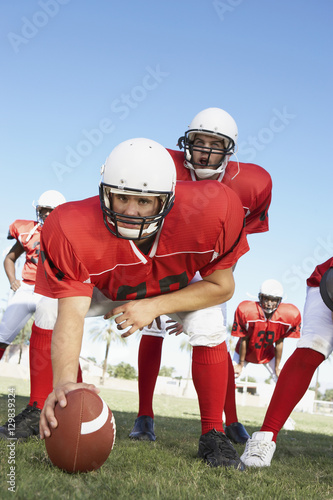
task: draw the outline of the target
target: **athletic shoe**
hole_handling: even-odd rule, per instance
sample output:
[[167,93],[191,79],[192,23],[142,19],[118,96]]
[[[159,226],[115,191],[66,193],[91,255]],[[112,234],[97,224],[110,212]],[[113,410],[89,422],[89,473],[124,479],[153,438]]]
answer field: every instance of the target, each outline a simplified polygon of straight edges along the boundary
[[152,417],[144,415],[136,418],[134,426],[129,436],[131,439],[151,441],[156,441],[156,436],[154,432],[154,420]]
[[270,466],[272,458],[276,448],[276,445],[274,441],[272,441],[273,436],[273,432],[266,432],[262,431],[253,433],[252,438],[247,441],[246,446],[244,452],[241,457],[241,459],[246,466],[259,467],[266,467]]
[[225,427],[225,433],[228,438],[233,442],[237,444],[245,444],[250,437],[242,423],[236,422],[235,422]]
[[236,451],[233,447],[229,439],[224,434],[213,429],[212,430],[200,436],[199,442],[198,457],[205,461],[209,466],[214,467],[224,466],[225,467],[233,467],[238,470],[242,471],[246,468],[241,461]]
[[33,402],[33,406],[27,405],[25,409],[20,413],[14,417],[13,422],[7,422],[2,426],[0,428],[0,439],[12,439],[14,438],[22,440],[26,440],[33,436],[39,436],[39,422],[40,418],[41,410],[37,408],[37,402]]

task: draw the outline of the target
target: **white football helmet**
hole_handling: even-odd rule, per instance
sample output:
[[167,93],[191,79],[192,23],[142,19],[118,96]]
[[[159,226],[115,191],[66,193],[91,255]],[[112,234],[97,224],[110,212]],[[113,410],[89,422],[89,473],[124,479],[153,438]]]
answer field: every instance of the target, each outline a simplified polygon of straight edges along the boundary
[[[123,142],[114,148],[101,169],[102,177],[100,182],[99,193],[105,224],[110,232],[120,238],[135,240],[150,237],[158,231],[164,218],[172,208],[174,201],[176,178],[176,170],[172,157],[164,147],[152,140],[141,138],[137,138]],[[121,193],[127,195],[135,195],[158,196],[161,200],[161,211],[156,215],[141,217],[128,216],[113,211],[112,204],[112,193]],[[140,224],[140,228],[127,228],[119,226],[120,222],[136,225]]]
[[[258,293],[259,302],[261,306],[265,313],[270,314],[274,312],[280,304],[282,300],[283,294],[283,288],[280,282],[276,280],[272,279],[268,279],[262,283],[259,294]],[[269,300],[272,302],[270,307],[263,303]]]
[[58,206],[66,202],[65,197],[59,192],[55,190],[48,190],[41,194],[36,205],[33,201],[33,206],[36,210],[37,221],[42,225],[46,219],[46,215],[41,215],[41,209],[46,208],[52,210]]
[[[229,113],[219,108],[207,108],[196,115],[189,126],[184,136],[179,138],[178,145],[181,150],[184,146],[185,163],[185,167],[195,171],[196,175],[200,178],[207,178],[211,177],[217,173],[223,173],[223,174],[231,156],[236,152],[238,133],[238,129],[235,121]],[[193,162],[193,150],[204,151],[209,153],[207,164],[209,164],[209,159],[212,152],[212,148],[205,148],[193,145],[194,139],[196,134],[204,134],[217,137],[220,140],[227,142],[227,146],[223,149],[219,150],[214,149],[214,153],[218,152],[222,155],[222,159],[216,164],[212,164],[211,168],[201,169],[202,165]]]

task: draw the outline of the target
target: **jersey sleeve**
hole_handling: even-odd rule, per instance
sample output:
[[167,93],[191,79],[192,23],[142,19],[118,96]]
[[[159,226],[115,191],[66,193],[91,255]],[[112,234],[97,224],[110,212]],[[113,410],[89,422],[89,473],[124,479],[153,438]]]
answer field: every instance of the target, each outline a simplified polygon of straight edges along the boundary
[[263,173],[261,174],[262,180],[264,185],[259,193],[256,195],[253,206],[248,216],[246,216],[246,224],[245,228],[246,234],[251,234],[256,233],[265,232],[269,230],[269,226],[268,211],[271,203],[272,193],[272,182],[271,177],[268,172],[263,169],[261,169]]
[[246,319],[243,313],[243,307],[245,306],[246,302],[241,302],[235,311],[233,327],[232,328],[231,335],[235,337],[241,337],[243,338],[248,336],[247,324]]
[[20,231],[21,233],[22,224],[27,223],[27,221],[17,220],[16,220],[11,224],[10,224],[8,232],[7,239],[11,239],[11,240],[15,239],[17,240],[19,239]]
[[214,254],[215,258],[199,272],[203,278],[208,275],[217,270],[221,270],[230,268],[237,263],[238,259],[249,250],[249,246],[246,237],[244,226],[245,225],[243,208],[238,196],[230,188],[224,187],[227,204],[227,209],[225,217],[221,225],[221,230],[215,245]]
[[301,314],[297,307],[291,304],[286,304],[288,307],[287,315],[289,316],[288,321],[290,323],[290,327],[283,336],[283,338],[300,338],[301,334]]
[[35,292],[53,298],[59,298],[77,296],[92,296],[93,286],[90,282],[89,274],[84,265],[80,262],[66,236],[62,230],[57,211],[53,211],[48,217],[44,224],[41,234],[41,253],[37,268],[37,277],[36,281]]

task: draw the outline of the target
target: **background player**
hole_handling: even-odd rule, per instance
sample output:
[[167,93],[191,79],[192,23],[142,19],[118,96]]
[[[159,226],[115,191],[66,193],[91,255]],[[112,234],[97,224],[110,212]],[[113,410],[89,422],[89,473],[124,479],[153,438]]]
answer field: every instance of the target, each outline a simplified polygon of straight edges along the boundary
[[248,363],[264,364],[275,383],[281,371],[280,366],[283,349],[283,342],[285,338],[300,338],[301,314],[297,307],[291,304],[281,303],[283,296],[283,287],[278,281],[270,279],[262,282],[257,302],[249,301],[242,301],[236,309],[231,335],[239,338],[235,349],[234,364],[235,378],[239,377]]
[[[9,227],[8,239],[16,239],[17,241],[9,251],[4,260],[4,267],[11,289],[14,293],[9,300],[7,308],[3,315],[0,325],[0,360],[2,357],[6,348],[15,338],[33,314],[40,296],[34,293],[37,265],[39,255],[40,243],[40,233],[44,222],[53,209],[66,201],[63,195],[57,191],[50,190],[43,193],[38,200],[36,208],[36,215],[37,221],[29,220],[15,220]],[[16,262],[23,253],[26,253],[25,261],[22,272],[22,281],[16,278]]]
[[295,352],[289,357],[282,370],[278,380],[262,426],[260,431],[253,433],[252,438],[247,442],[245,450],[241,458],[245,465],[259,467],[269,466],[276,448],[276,442],[277,436],[292,411],[301,399],[310,385],[313,376],[318,366],[333,352],[333,256],[324,263],[316,267],[314,271],[307,281],[307,292],[303,315],[303,325],[301,338],[298,342]]
[[[243,210],[237,196],[227,187],[208,181],[200,189],[190,182],[177,187],[176,202],[171,211],[175,178],[175,168],[171,157],[161,145],[146,139],[135,139],[121,144],[113,150],[105,165],[100,191],[100,200],[96,197],[59,207],[47,221],[42,234],[43,267],[39,262],[36,290],[54,299],[42,298],[35,315],[35,337],[52,337],[52,353],[55,394],[63,401],[63,382],[67,390],[75,387],[84,318],[89,307],[93,292],[99,292],[98,299],[105,298],[95,308],[94,315],[100,315],[129,299],[137,298],[115,309],[111,313],[122,313],[121,327],[132,326],[126,336],[152,321],[158,314],[175,311],[190,335],[193,348],[193,371],[202,419],[202,433],[199,444],[199,456],[212,466],[232,466],[243,469],[239,457],[222,431],[222,415],[225,393],[227,362],[225,339],[226,332],[219,303],[229,299],[234,289],[232,266],[248,248],[243,226]],[[38,313],[44,300],[56,305],[54,319],[56,325],[52,334],[53,325],[42,325]],[[49,432],[45,417],[52,421],[54,398],[50,395],[41,416],[41,437]],[[34,370],[42,380],[50,376],[50,370],[44,371],[45,361],[51,361],[51,352],[44,346],[43,363],[35,363]],[[205,195],[210,211],[206,215],[201,213],[198,201]],[[200,283],[186,286],[199,268],[204,278]],[[215,388],[216,382],[221,388],[217,398]],[[52,364],[51,379],[46,383],[52,385]],[[194,312],[181,313],[182,309]],[[50,322],[49,313],[44,316]],[[163,230],[159,228],[164,219]],[[169,293],[170,289],[180,290]]]
[[[291,304],[281,302],[283,295],[283,287],[278,281],[271,279],[262,282],[257,302],[249,301],[242,301],[236,309],[232,331],[232,336],[240,337],[235,349],[234,358],[235,363],[234,367],[235,377],[239,377],[248,363],[263,364],[267,369],[274,382],[276,382],[281,371],[280,366],[283,349],[284,338],[300,338],[301,314],[297,307]],[[231,397],[226,401],[225,408],[226,419],[233,419],[237,417],[235,400]],[[294,428],[294,422],[290,419],[287,424],[290,429]],[[232,425],[228,434],[233,434]]]
[[[198,113],[194,118],[184,136],[178,140],[179,147],[185,151],[168,150],[174,160],[177,172],[177,180],[192,181],[200,181],[206,179],[216,180],[231,188],[239,197],[242,203],[246,217],[245,230],[247,234],[264,232],[268,230],[268,210],[271,200],[272,181],[267,171],[257,165],[230,161],[230,157],[234,154],[237,148],[238,129],[234,119],[225,111],[219,108],[208,108]],[[138,360],[139,410],[130,438],[155,441],[153,403],[153,395],[160,366],[163,339],[166,333],[166,328],[160,329],[155,322],[152,328],[144,328],[140,343]],[[228,384],[226,404],[230,401],[230,405],[234,412],[228,411],[225,431],[229,438],[238,443],[245,443],[249,436],[243,425],[238,422],[235,406],[235,390],[233,364],[229,355],[228,360]],[[226,307],[223,307],[224,320],[226,323]],[[202,203],[202,210],[206,210],[208,206]],[[165,326],[165,318],[160,322]],[[200,275],[195,278],[200,280]]]

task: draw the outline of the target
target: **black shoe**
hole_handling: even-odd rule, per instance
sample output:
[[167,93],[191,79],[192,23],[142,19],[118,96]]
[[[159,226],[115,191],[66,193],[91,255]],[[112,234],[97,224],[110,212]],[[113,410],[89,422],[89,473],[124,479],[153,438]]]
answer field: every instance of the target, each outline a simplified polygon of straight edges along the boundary
[[224,466],[225,467],[233,467],[238,470],[242,471],[245,469],[245,465],[241,461],[236,451],[227,437],[221,432],[217,432],[214,428],[212,430],[200,436],[199,442],[198,457],[204,460],[209,466],[214,467]]
[[129,436],[132,439],[141,440],[154,441],[156,440],[156,436],[154,432],[154,421],[152,417],[144,415],[136,418],[134,426]]
[[242,423],[236,422],[225,427],[225,433],[228,438],[233,442],[237,444],[245,444],[250,437]]
[[13,418],[13,421],[7,421],[4,425],[0,427],[0,439],[11,439],[15,438],[18,439],[25,440],[33,436],[39,436],[39,422],[40,418],[41,410],[36,407],[37,402],[33,402],[33,406],[28,405],[22,412]]

